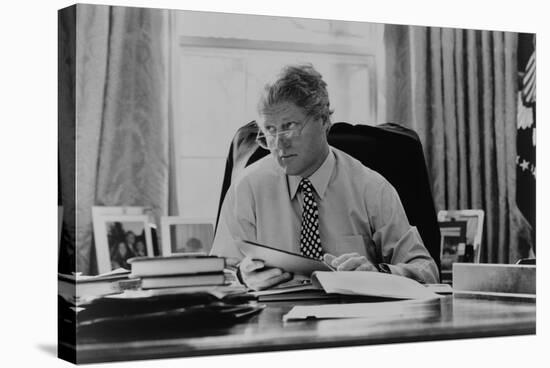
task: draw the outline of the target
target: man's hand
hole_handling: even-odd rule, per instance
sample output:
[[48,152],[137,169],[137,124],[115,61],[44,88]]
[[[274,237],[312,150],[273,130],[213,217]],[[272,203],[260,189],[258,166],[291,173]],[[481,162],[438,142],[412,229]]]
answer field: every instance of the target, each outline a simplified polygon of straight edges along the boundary
[[327,253],[323,256],[324,262],[334,267],[338,271],[379,271],[366,257],[362,256],[357,253],[348,253],[341,255],[337,257],[331,254]]
[[284,271],[278,268],[266,268],[263,261],[259,260],[254,260],[249,257],[245,257],[240,263],[239,268],[242,280],[250,288],[256,290],[263,290],[292,279],[292,274]]

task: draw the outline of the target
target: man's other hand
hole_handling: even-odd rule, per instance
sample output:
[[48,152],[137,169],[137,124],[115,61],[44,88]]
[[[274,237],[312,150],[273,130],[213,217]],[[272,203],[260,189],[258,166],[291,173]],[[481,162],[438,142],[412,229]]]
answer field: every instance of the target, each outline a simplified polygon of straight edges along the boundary
[[241,262],[239,266],[240,273],[242,280],[246,285],[248,287],[254,290],[260,290],[267,289],[281,283],[288,281],[292,279],[292,274],[284,271],[278,268],[269,268],[265,267],[264,262],[260,260],[254,260],[249,257],[245,257]]
[[337,257],[331,254],[327,253],[323,255],[324,262],[334,267],[338,271],[378,271],[376,267],[364,256],[362,256],[357,253],[348,253],[341,255]]

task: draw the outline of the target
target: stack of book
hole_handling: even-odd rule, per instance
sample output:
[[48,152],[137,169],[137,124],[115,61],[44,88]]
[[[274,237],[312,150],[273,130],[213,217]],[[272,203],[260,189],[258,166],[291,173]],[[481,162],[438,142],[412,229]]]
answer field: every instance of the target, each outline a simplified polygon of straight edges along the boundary
[[183,254],[177,255],[158,257],[138,257],[127,260],[131,267],[131,277],[141,278],[141,289],[147,289],[174,288],[188,287],[219,286],[227,284],[228,280],[224,273],[225,259],[221,257],[198,254]]

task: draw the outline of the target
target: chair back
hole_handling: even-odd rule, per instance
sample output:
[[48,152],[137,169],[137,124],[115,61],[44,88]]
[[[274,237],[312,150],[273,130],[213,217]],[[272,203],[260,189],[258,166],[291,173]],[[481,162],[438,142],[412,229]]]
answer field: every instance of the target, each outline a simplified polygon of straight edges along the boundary
[[[328,140],[330,145],[347,153],[361,162],[366,166],[376,171],[385,177],[395,188],[399,195],[410,223],[417,227],[427,249],[439,267],[440,263],[440,233],[428,173],[420,140],[415,132],[398,124],[387,123],[376,126],[358,125],[352,125],[348,123],[340,122],[332,125],[329,133]],[[227,159],[216,225],[219,218],[222,203],[233,178],[245,167],[270,153],[256,144],[255,139],[258,129],[256,123],[252,121],[239,129],[233,139]]]

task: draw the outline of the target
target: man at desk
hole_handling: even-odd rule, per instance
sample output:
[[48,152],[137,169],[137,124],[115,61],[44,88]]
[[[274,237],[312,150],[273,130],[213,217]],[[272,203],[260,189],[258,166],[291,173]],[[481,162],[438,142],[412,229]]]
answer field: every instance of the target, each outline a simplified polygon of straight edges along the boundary
[[238,249],[239,240],[250,240],[273,247],[325,261],[338,270],[384,272],[405,276],[427,283],[437,283],[439,278],[437,266],[425,247],[417,229],[409,224],[397,192],[387,180],[352,157],[328,144],[327,137],[331,125],[329,100],[326,85],[321,76],[311,65],[287,66],[276,82],[267,87],[259,106],[263,121],[259,124],[258,145],[270,150],[271,154],[245,168],[240,176],[234,180],[225,197],[211,253],[237,260],[241,279],[252,289],[264,289],[292,279],[292,275],[280,269],[264,267],[263,261],[244,258]]

